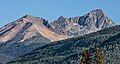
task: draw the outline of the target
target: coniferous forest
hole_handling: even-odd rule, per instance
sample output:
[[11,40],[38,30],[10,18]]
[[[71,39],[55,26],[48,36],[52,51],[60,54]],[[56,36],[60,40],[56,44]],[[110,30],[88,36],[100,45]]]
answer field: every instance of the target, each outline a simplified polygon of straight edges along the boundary
[[120,62],[120,51],[119,53],[120,49],[120,26],[118,26],[120,25],[109,28],[96,32],[82,36],[71,38],[65,40],[53,42],[50,44],[48,44],[44,46],[38,48],[33,51],[32,52],[14,59],[7,63],[10,64],[119,64]]

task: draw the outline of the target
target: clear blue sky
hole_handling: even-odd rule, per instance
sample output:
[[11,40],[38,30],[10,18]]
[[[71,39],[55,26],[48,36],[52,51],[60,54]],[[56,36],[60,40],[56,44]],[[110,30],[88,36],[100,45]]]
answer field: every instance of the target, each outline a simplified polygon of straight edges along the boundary
[[86,13],[90,12],[91,10],[98,9],[98,8],[103,10],[105,13],[107,15],[115,22],[118,24],[120,24],[120,0],[0,0],[0,27],[19,18],[27,14],[29,14],[40,17],[47,19],[51,21],[55,20],[56,19],[60,16],[69,17],[80,16],[85,14]]

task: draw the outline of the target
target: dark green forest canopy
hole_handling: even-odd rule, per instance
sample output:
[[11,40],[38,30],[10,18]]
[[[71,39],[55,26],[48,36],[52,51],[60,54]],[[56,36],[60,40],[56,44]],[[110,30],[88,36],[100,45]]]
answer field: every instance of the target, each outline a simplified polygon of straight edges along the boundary
[[96,32],[82,36],[70,38],[65,40],[53,42],[50,44],[48,44],[42,47],[40,47],[36,49],[30,53],[20,57],[16,58],[15,59],[10,61],[8,64],[31,64],[36,63],[36,64],[40,63],[45,64],[69,64],[67,63],[72,64],[79,64],[81,61],[83,49],[87,48],[87,50],[88,48],[91,54],[91,57],[94,56],[95,48],[100,48],[104,50],[104,54],[105,62],[108,63],[112,64],[116,64],[120,63],[120,51],[119,53],[120,49],[120,25],[119,25],[117,26],[116,26],[109,28]]

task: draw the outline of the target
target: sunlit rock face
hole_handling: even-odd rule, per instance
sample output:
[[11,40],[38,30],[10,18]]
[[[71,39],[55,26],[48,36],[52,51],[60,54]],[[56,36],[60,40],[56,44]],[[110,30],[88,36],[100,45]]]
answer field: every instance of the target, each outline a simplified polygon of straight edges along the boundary
[[23,41],[32,37],[37,36],[36,32],[37,33],[38,33],[45,37],[46,38],[52,41],[56,41],[60,40],[65,39],[72,36],[74,37],[75,36],[79,36],[91,33],[91,32],[95,32],[103,29],[111,27],[116,25],[112,20],[107,17],[102,10],[98,9],[94,10],[82,16],[67,18],[66,18],[62,16],[61,16],[56,20],[53,22],[49,22],[48,20],[38,17],[37,17],[30,15],[26,15],[19,19],[6,25],[1,28],[0,29],[0,42],[6,42],[13,39],[13,38],[17,38],[16,35],[20,34],[24,34],[24,37],[20,40]]
[[[48,21],[42,18],[31,16],[33,15],[26,15],[21,18],[4,26],[1,28],[0,29],[0,53],[3,55],[0,55],[0,59],[1,59],[0,63],[3,63],[4,64],[10,60],[16,57],[18,57],[22,55],[26,54],[34,50],[35,48],[43,46],[52,42],[55,41],[61,40],[66,38],[66,36],[60,35],[56,34],[58,33],[53,32],[47,28],[50,26]],[[5,61],[2,61],[3,60]]]
[[88,34],[92,32],[96,32],[96,31],[111,27],[116,25],[110,18],[109,20],[109,16],[108,18],[101,9],[97,9],[95,10],[94,10],[82,16],[76,17],[66,18],[62,16],[60,17],[52,23],[52,27],[53,31],[59,34],[70,36],[77,36],[80,35],[78,36]]
[[55,41],[63,39],[65,37],[63,35],[59,35],[47,29],[49,28],[46,27],[49,27],[49,22],[46,20],[42,18],[36,17],[29,15],[27,15],[19,19],[14,22],[10,23],[6,25],[0,29],[0,42],[6,42],[13,39],[13,38],[17,38],[16,35],[20,34],[24,34],[23,40],[22,38],[21,41],[23,41],[30,38],[34,36],[37,36],[36,32],[37,33],[38,33],[42,35],[46,38],[50,39],[51,41]]

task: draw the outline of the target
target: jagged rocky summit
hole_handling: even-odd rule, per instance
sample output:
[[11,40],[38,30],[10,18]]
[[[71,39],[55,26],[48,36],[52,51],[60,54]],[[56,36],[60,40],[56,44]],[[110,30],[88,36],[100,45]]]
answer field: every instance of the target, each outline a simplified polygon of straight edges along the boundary
[[52,42],[61,40],[73,37],[80,36],[94,32],[111,27],[116,25],[109,17],[105,15],[103,11],[99,9],[96,9],[82,16],[67,18],[66,18],[62,16],[60,17],[56,20],[52,22],[50,22],[47,20],[43,18],[37,17],[30,15],[26,15],[20,18],[15,21],[8,24],[0,28],[0,60],[1,58],[0,63],[4,63],[3,64],[7,62],[11,59],[15,58],[28,53],[35,49],[36,48],[43,46]]

